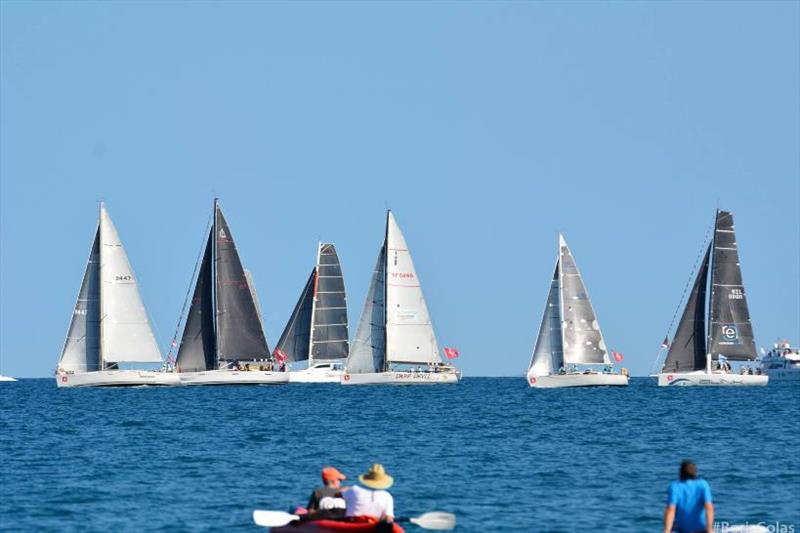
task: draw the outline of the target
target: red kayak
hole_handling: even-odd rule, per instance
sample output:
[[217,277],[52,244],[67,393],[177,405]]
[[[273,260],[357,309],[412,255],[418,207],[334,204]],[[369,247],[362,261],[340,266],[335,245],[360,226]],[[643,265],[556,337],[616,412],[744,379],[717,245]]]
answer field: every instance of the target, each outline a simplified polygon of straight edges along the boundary
[[[307,521],[295,521],[285,526],[269,529],[273,533],[327,533],[348,532],[371,533],[378,531],[378,521],[366,521],[362,522],[331,520],[309,520]],[[403,528],[396,523],[392,523],[392,533],[405,533]]]

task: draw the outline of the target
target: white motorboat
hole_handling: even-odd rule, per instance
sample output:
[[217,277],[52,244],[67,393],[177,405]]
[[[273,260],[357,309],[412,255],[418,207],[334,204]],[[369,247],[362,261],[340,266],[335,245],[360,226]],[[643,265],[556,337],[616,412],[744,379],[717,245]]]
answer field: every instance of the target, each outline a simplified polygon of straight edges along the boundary
[[800,383],[800,349],[791,346],[789,342],[784,340],[774,344],[773,348],[760,359],[763,371],[768,376],[771,383]]
[[289,373],[291,383],[340,383],[344,370],[344,364],[341,362],[328,362],[326,363],[317,363],[310,367],[298,370],[291,370]]
[[116,229],[104,205],[101,202],[99,220],[93,240],[82,283],[56,373],[57,387],[168,385],[178,384],[177,378],[162,371],[119,369],[120,363],[162,363],[162,358],[138,289],[138,283]]
[[18,380],[12,377],[3,375],[0,375],[0,382],[14,382],[18,381]]
[[[591,386],[628,386],[627,370],[615,371],[586,288],[574,258],[563,236],[559,234],[559,252],[534,350],[526,377],[530,386],[536,388],[584,387]],[[578,365],[586,369],[579,371]],[[602,371],[597,371],[597,367],[602,367]]]
[[[766,386],[769,380],[767,375],[751,374],[733,371],[728,361],[750,362],[754,364],[757,357],[753,333],[740,266],[732,212],[717,210],[715,218],[714,236],[706,251],[671,344],[667,336],[663,346],[669,348],[661,369],[657,376],[658,386]],[[711,292],[708,317],[705,313],[707,284]]]
[[408,247],[392,212],[388,210],[384,242],[380,251],[359,323],[355,338],[351,346],[341,383],[345,385],[376,384],[435,384],[458,383],[461,373],[453,366],[442,362],[438,345],[420,283]]

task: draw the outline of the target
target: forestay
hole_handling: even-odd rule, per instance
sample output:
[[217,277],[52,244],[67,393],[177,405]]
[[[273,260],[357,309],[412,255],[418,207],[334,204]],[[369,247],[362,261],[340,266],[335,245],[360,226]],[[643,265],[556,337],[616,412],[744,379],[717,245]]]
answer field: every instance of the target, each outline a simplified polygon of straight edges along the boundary
[[440,362],[439,350],[425,300],[413,262],[405,240],[396,222],[393,213],[389,211],[387,217],[386,246],[386,320],[387,358],[389,362],[430,364]]
[[563,350],[559,290],[559,268],[560,261],[557,261],[550,287],[541,323],[529,369],[537,376],[548,375],[555,373],[563,366]]
[[563,357],[566,364],[609,364],[606,346],[586,289],[573,257],[563,236],[559,234],[559,253],[561,297],[560,304],[563,347]]
[[118,234],[104,206],[100,207],[100,293],[101,331],[100,348],[102,360],[106,362],[160,362],[162,358],[139,292],[137,282]]
[[708,353],[715,359],[721,354],[732,360],[751,360],[757,357],[753,334],[740,266],[732,213],[719,210],[716,216],[711,279],[711,297]]

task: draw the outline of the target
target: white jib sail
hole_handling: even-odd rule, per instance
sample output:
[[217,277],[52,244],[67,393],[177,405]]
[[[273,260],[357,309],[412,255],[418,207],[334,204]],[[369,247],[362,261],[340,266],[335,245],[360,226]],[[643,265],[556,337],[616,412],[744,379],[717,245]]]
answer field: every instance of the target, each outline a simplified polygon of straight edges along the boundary
[[101,342],[102,359],[106,362],[160,362],[162,358],[138,289],[137,282],[127,256],[116,229],[105,208],[101,204],[100,223],[100,265],[102,337]]
[[560,262],[557,261],[541,323],[528,373],[538,376],[548,375],[556,373],[563,364],[563,352],[559,289],[559,278]]
[[352,373],[368,373],[383,372],[385,364],[385,306],[384,295],[385,273],[385,242],[381,249],[375,266],[357,330],[355,338],[351,344],[346,363],[346,371]]
[[395,220],[393,213],[389,211],[387,216],[386,283],[386,310],[387,360],[393,362],[430,364],[441,361],[439,350],[425,300],[407,244]]

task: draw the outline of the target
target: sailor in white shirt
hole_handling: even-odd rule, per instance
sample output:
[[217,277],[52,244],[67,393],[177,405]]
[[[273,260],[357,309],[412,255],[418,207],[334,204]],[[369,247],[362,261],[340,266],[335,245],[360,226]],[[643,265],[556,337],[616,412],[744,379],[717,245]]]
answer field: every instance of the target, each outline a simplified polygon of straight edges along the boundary
[[394,516],[393,498],[387,490],[393,483],[393,478],[386,473],[382,465],[378,464],[373,464],[367,473],[358,476],[359,484],[342,491],[342,495],[346,503],[346,518],[370,518],[381,521],[393,522]]

